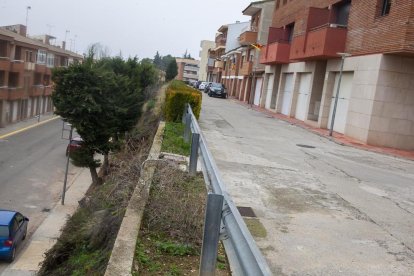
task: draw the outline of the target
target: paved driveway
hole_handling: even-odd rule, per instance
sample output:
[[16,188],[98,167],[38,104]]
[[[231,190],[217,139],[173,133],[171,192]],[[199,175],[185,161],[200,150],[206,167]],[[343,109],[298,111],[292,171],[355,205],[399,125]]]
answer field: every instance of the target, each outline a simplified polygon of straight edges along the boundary
[[[414,162],[339,145],[303,129],[272,118],[228,100],[204,97],[200,124],[226,184],[229,192],[237,206],[252,207],[267,233],[266,237],[255,238],[275,275],[414,275]],[[307,148],[299,145],[311,146],[315,148]]]

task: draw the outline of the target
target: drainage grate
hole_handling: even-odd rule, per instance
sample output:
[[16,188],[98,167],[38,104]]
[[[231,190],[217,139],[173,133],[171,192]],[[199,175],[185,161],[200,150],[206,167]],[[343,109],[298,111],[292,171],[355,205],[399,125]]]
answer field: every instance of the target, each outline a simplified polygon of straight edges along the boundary
[[314,146],[302,144],[295,144],[299,147],[308,148],[316,148]]
[[252,208],[250,207],[242,207],[238,206],[237,208],[241,215],[241,216],[246,217],[256,217],[256,216]]

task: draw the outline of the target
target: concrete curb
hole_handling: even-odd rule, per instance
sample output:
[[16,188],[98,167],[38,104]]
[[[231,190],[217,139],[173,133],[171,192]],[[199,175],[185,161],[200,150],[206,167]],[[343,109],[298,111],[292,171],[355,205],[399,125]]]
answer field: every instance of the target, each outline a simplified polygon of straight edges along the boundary
[[145,207],[149,194],[151,181],[156,168],[155,164],[147,161],[158,160],[161,151],[162,137],[165,126],[165,122],[161,122],[155,135],[149,155],[146,161],[144,161],[140,179],[139,180],[131,197],[115,241],[105,274],[107,276],[122,276],[131,275],[131,271],[133,263],[136,244],[141,223]]

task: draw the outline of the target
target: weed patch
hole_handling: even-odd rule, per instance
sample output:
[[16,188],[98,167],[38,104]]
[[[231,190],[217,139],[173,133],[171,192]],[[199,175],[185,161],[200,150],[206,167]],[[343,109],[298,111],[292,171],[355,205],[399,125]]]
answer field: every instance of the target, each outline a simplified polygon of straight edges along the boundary
[[180,123],[167,122],[165,126],[162,147],[161,151],[172,153],[188,156],[190,155],[190,143],[186,143],[183,138],[184,128],[184,124]]

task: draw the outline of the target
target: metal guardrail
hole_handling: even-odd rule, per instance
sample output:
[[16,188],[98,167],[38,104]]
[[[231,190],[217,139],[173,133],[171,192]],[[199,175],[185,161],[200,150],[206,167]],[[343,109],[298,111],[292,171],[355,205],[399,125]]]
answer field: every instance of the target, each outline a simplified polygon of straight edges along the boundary
[[[266,261],[257,246],[237,208],[226,191],[225,186],[213,157],[209,149],[205,138],[192,111],[191,106],[187,104],[183,116],[183,122],[185,125],[184,140],[189,141],[191,136],[192,140],[189,170],[191,174],[195,174],[197,167],[197,160],[200,160],[205,181],[209,189],[209,194],[219,195],[223,196],[223,202],[220,215],[221,217],[220,238],[223,242],[233,275],[248,275],[246,276],[272,275],[269,267]],[[203,241],[203,249],[201,261],[200,275],[214,275],[214,271],[207,271],[203,269],[206,250],[204,245],[208,240],[211,244],[211,239],[205,237],[208,231],[204,230],[205,235]],[[208,214],[206,211],[206,221],[213,216],[212,222],[217,214]],[[207,211],[215,208],[209,208],[210,201],[209,199],[207,205]],[[213,262],[212,269],[215,269],[215,260],[209,259]],[[208,251],[206,255],[212,255]],[[214,252],[215,256],[217,256],[217,252]],[[205,228],[209,226],[205,224]],[[214,236],[214,233],[210,235]]]

